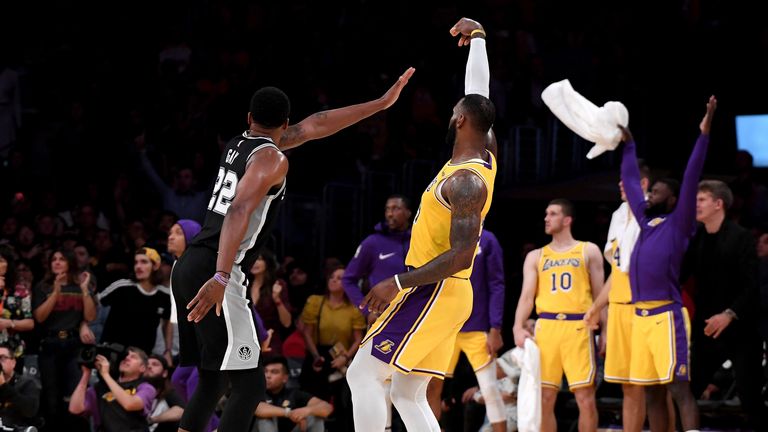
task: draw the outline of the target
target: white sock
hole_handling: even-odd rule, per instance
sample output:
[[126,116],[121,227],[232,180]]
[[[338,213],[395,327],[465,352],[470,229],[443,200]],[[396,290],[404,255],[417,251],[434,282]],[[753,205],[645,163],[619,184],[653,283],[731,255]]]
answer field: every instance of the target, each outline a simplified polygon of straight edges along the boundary
[[353,411],[354,424],[357,431],[383,432],[390,423],[391,413],[389,414],[386,400],[390,385],[388,381],[393,371],[391,367],[371,355],[372,342],[368,342],[358,351],[348,369],[346,377],[352,393]]
[[426,393],[427,386],[431,377],[422,375],[412,374],[406,375],[399,373],[394,373],[392,379],[391,398],[394,405],[397,409],[408,431],[431,432],[440,432],[440,426],[431,409],[428,403]]
[[476,372],[476,376],[486,407],[486,413],[491,424],[506,421],[506,412],[504,403],[500,392],[496,384],[496,364],[493,360],[490,364]]

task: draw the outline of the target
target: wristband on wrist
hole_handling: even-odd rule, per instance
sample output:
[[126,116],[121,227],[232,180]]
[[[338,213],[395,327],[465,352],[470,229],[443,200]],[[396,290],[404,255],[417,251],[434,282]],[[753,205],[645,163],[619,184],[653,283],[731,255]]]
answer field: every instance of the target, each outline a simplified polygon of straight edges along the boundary
[[214,274],[213,278],[216,282],[225,287],[228,285],[229,279],[229,278],[224,276],[219,272],[218,272]]
[[216,273],[219,273],[226,277],[228,280],[230,277],[230,273],[222,270],[217,270]]
[[470,33],[470,37],[474,37],[477,34],[481,34],[484,38],[486,35],[485,31],[482,29],[475,29]]
[[289,407],[285,407],[285,417],[288,417],[291,411],[291,408]]
[[397,274],[394,275],[394,280],[399,291],[402,291],[403,289],[403,288],[399,279],[399,275]]

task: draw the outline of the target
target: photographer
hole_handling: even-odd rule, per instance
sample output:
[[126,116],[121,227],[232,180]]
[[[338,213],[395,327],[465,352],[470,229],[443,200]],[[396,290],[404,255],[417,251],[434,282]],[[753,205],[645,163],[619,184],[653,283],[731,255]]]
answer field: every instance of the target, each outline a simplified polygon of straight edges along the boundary
[[127,356],[119,363],[119,377],[117,381],[110,375],[110,364],[108,359],[102,354],[97,355],[94,365],[101,379],[95,386],[89,388],[90,368],[82,365],[82,377],[70,399],[69,410],[72,414],[93,416],[97,431],[142,432],[148,431],[148,424],[146,418],[150,411],[152,403],[156,395],[156,390],[152,385],[144,381],[143,376],[148,364],[148,357],[143,350],[133,347],[129,347]]
[[16,427],[34,425],[38,423],[37,414],[40,401],[40,388],[34,379],[22,375],[18,375],[14,372],[17,361],[10,349],[6,346],[0,346],[0,365],[2,369],[0,376],[0,419],[5,427]]

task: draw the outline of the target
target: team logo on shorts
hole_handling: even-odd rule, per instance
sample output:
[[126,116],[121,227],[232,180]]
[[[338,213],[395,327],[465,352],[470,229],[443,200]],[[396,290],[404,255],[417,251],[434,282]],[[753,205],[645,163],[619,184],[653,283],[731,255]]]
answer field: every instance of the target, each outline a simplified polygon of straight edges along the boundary
[[237,350],[237,355],[239,359],[243,361],[247,361],[251,359],[253,353],[251,348],[247,345],[241,345]]
[[391,340],[387,339],[374,346],[377,350],[384,354],[388,354],[391,353],[395,345]]
[[685,364],[681,364],[678,369],[678,371],[677,375],[681,375],[682,376],[687,375],[687,367]]

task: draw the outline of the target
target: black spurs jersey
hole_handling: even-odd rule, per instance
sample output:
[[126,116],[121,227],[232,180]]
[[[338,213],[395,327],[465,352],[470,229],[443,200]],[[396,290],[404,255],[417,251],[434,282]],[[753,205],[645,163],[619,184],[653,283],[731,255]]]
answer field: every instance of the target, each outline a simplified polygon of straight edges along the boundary
[[[245,173],[247,164],[253,154],[258,151],[268,148],[279,150],[270,138],[250,136],[248,130],[240,136],[235,137],[227,143],[220,161],[217,177],[208,205],[204,224],[201,231],[190,244],[204,246],[217,251],[224,218],[235,196],[238,183]],[[250,216],[247,231],[238,248],[235,260],[236,264],[241,262],[249,250],[258,251],[268,239],[276,219],[277,213],[285,195],[286,184],[285,179],[282,184],[272,188],[259,204]]]

